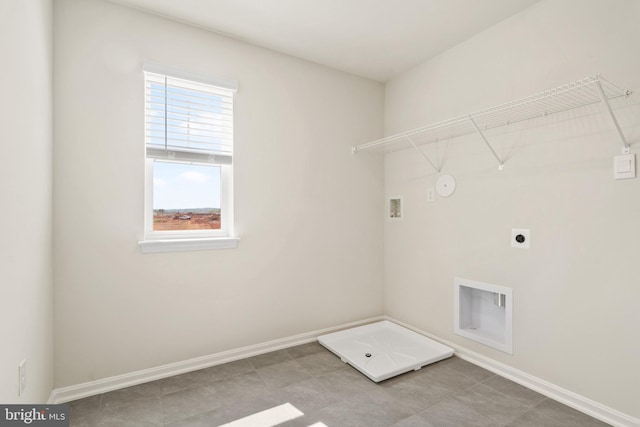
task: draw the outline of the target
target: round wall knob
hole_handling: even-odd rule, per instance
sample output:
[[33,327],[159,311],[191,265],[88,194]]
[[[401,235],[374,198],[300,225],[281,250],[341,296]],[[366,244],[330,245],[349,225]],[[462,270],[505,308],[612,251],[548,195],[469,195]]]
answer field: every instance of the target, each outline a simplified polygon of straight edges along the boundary
[[452,195],[455,191],[456,185],[454,178],[450,175],[443,175],[438,178],[436,185],[436,190],[438,194],[442,197],[448,197]]

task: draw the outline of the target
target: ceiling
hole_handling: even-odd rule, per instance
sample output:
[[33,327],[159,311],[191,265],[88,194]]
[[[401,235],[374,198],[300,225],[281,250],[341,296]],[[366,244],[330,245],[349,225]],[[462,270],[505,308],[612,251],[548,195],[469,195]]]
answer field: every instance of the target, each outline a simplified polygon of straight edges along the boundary
[[117,3],[200,27],[252,44],[267,48],[382,82],[442,52],[530,6],[540,0],[179,0],[109,0]]

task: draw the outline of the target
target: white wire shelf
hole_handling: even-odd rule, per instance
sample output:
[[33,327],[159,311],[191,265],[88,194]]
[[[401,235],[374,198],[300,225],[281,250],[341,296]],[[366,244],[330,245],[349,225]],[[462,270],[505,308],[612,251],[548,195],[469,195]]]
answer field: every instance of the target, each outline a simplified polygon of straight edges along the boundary
[[[420,146],[472,134],[478,134],[496,159],[502,171],[503,163],[485,136],[485,132],[491,129],[599,103],[603,103],[619,135],[623,148],[623,153],[629,153],[629,146],[609,104],[610,100],[630,95],[631,91],[622,89],[599,75],[595,75],[529,96],[467,114],[431,124],[352,147],[353,153],[361,151],[378,151],[389,152],[414,147],[436,171],[440,172],[440,168],[425,155]],[[414,141],[414,137],[419,137],[419,142]]]

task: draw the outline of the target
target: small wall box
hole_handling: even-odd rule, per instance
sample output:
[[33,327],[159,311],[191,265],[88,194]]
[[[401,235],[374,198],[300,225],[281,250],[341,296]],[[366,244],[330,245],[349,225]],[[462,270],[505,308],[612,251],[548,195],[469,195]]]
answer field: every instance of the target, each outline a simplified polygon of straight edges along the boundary
[[509,354],[513,354],[512,327],[512,289],[506,287],[455,277],[454,282],[454,333],[497,349]]
[[387,219],[398,220],[402,219],[403,211],[402,213],[403,207],[403,201],[402,196],[393,196],[388,198],[387,209]]

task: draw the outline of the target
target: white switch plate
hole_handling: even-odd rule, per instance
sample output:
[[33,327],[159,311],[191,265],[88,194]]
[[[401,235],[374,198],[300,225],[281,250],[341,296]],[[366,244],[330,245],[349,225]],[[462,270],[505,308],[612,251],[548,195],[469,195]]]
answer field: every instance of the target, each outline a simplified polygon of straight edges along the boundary
[[635,158],[635,154],[627,154],[623,155],[619,155],[614,157],[614,179],[618,180],[621,179],[628,179],[636,177]]
[[434,188],[428,188],[426,194],[427,203],[428,202],[434,202],[435,198],[435,192]]
[[[530,248],[531,237],[530,236],[530,229],[511,229],[511,247],[517,248],[526,249]],[[518,241],[518,236],[521,236],[524,240],[521,242]]]

